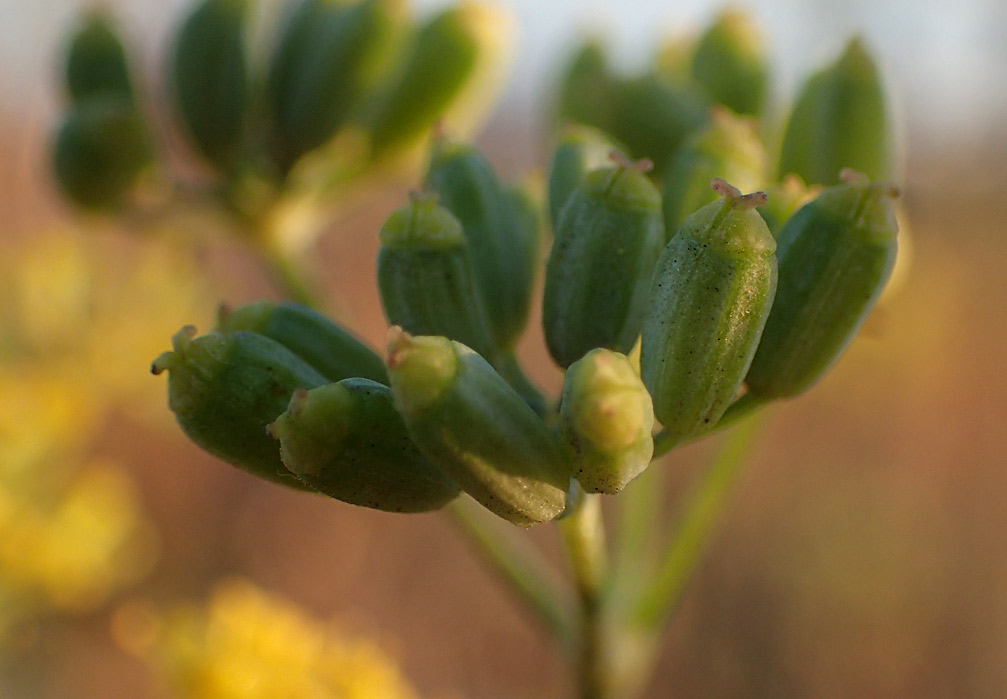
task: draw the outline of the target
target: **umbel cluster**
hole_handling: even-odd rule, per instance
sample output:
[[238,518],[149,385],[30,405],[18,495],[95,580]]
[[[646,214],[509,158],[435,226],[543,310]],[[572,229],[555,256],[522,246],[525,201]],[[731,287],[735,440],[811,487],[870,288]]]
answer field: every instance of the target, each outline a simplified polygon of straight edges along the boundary
[[[348,503],[395,512],[419,512],[440,508],[463,492],[513,524],[524,526],[555,519],[578,492],[617,493],[667,450],[729,424],[772,400],[795,396],[819,380],[854,336],[891,274],[897,252],[888,119],[878,74],[863,43],[854,38],[835,62],[807,78],[782,125],[764,117],[769,74],[764,48],[746,16],[723,13],[693,45],[668,45],[636,76],[614,72],[600,43],[588,42],[575,54],[556,93],[558,127],[543,190],[503,183],[477,148],[436,132],[420,187],[381,226],[376,276],[389,331],[383,357],[333,320],[302,304],[263,302],[221,310],[216,328],[201,336],[187,325],[153,363],[153,373],[168,372],[169,405],[189,439],[223,460],[277,483],[322,493]],[[408,79],[355,112],[344,61],[350,29],[293,44],[280,43],[271,68],[291,89],[270,89],[266,121],[243,121],[246,137],[232,148],[226,139],[234,112],[185,97],[205,42],[243,1],[205,0],[188,20],[175,66],[178,105],[196,145],[227,183],[235,170],[229,153],[259,153],[280,182],[300,158],[325,152],[350,113],[373,127],[375,114],[392,114],[413,133],[446,107],[415,87],[438,62],[434,49]],[[546,397],[526,378],[515,356],[544,260],[543,321],[548,352],[565,373],[561,397]],[[344,3],[304,0],[291,15],[282,36],[297,36],[324,15],[334,27],[385,5],[378,0]],[[71,199],[87,193],[74,184],[57,141],[56,171]],[[283,126],[284,115],[321,128]]]

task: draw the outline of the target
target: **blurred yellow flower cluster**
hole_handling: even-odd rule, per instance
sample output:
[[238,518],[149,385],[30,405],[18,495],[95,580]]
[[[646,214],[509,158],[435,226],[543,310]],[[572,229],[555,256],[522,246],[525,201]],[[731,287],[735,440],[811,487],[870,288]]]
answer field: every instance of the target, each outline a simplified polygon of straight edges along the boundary
[[218,585],[210,601],[204,606],[185,606],[160,615],[135,605],[125,605],[115,616],[116,635],[122,645],[149,658],[178,695],[198,699],[416,699],[416,695],[392,659],[374,640],[349,637],[336,628],[311,619],[304,610],[243,580],[232,579]]
[[90,610],[149,569],[156,550],[156,538],[139,502],[133,482],[123,467],[99,455],[111,409],[129,404],[132,417],[140,407],[161,405],[154,397],[137,395],[162,388],[147,379],[145,362],[197,304],[205,304],[203,289],[180,248],[176,253],[151,244],[125,245],[119,240],[88,237],[69,231],[54,231],[6,244],[0,264],[0,450],[0,644],[16,624],[50,612]]

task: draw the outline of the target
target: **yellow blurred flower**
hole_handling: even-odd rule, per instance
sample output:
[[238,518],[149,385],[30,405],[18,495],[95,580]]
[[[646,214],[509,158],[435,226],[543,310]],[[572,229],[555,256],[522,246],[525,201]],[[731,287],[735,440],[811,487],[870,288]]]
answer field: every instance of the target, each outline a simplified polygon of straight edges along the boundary
[[221,583],[206,606],[188,606],[160,615],[129,604],[117,613],[113,628],[119,643],[148,658],[180,696],[202,699],[412,699],[418,697],[387,653],[373,640],[349,637],[335,628],[312,620],[304,610],[243,580],[234,579]]

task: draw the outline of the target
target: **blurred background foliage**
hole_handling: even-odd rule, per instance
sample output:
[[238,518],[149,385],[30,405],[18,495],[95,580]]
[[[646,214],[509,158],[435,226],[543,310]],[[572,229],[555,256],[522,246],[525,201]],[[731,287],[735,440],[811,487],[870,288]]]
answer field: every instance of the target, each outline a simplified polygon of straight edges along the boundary
[[[47,139],[58,99],[53,76],[60,37],[80,3],[0,4],[0,375],[0,697],[249,696],[248,684],[304,682],[303,696],[552,697],[569,690],[565,675],[534,628],[481,568],[442,516],[391,517],[256,482],[184,442],[164,405],[163,384],[146,375],[148,362],[185,321],[207,328],[219,299],[235,303],[276,294],[252,259],[224,239],[192,245],[190,235],[137,237],[104,222],[82,222],[60,204],[46,175]],[[1006,8],[994,0],[942,5],[895,0],[835,6],[779,0],[756,9],[773,49],[780,95],[842,44],[848,31],[861,30],[878,51],[900,106],[900,182],[913,235],[913,265],[833,372],[809,395],[774,408],[727,521],[672,627],[650,696],[1007,697],[1007,430],[1005,239],[1007,162]],[[543,165],[544,90],[585,24],[613,36],[618,60],[630,64],[663,33],[682,34],[708,20],[717,7],[698,0],[670,10],[650,2],[542,4],[515,0],[507,4],[517,16],[514,74],[479,141],[504,174],[516,176]],[[385,332],[372,272],[377,227],[413,180],[392,178],[353,205],[321,239],[318,255],[328,293],[341,318],[377,345]],[[112,2],[149,51],[142,52],[148,74],[159,75],[167,29],[184,3]],[[669,507],[716,444],[708,440],[674,453]],[[537,380],[558,388],[538,331],[519,347]],[[532,534],[552,547],[547,531]]]

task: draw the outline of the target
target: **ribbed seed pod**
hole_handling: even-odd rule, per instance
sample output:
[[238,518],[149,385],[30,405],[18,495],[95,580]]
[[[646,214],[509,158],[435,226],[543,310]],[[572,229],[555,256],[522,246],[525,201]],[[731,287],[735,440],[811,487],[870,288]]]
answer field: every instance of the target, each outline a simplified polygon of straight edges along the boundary
[[588,172],[604,166],[609,162],[609,154],[614,150],[620,150],[607,135],[593,128],[580,125],[568,125],[560,136],[555,147],[549,169],[548,196],[550,223],[554,230],[557,225],[562,209]]
[[413,333],[443,336],[463,343],[487,357],[494,357],[496,353],[486,315],[477,291],[469,250],[461,224],[447,209],[438,205],[434,195],[413,195],[409,205],[393,213],[380,230],[381,245],[377,262],[378,285],[385,314],[390,324],[398,325]]
[[569,62],[560,81],[558,92],[557,117],[559,121],[570,121],[608,131],[613,121],[613,103],[618,81],[612,72],[604,47],[598,39],[592,39],[580,46]]
[[792,396],[802,392],[822,376],[857,332],[890,276],[896,257],[898,228],[892,203],[898,192],[886,183],[869,183],[866,177],[847,171],[845,184],[828,188],[789,219],[778,235],[779,285],[774,305],[746,381],[749,391],[762,399]]
[[270,436],[279,440],[281,458],[288,470],[313,489],[346,503],[392,512],[422,512],[439,509],[460,493],[459,487],[421,455],[409,436],[402,418],[394,408],[391,389],[374,381],[353,378],[304,391],[296,390],[287,410],[269,428]]
[[326,143],[362,103],[378,76],[376,68],[384,65],[404,17],[404,2],[400,0],[306,0],[291,16],[273,58],[267,89],[267,102],[273,117],[272,151],[281,171],[286,172],[302,155]]
[[745,12],[735,9],[728,9],[721,12],[700,38],[695,48],[691,63],[691,75],[706,91],[714,102],[724,105],[738,114],[759,116],[762,112],[769,85],[769,63],[766,48],[759,31],[751,17]]
[[624,354],[596,348],[569,367],[565,375],[560,414],[560,433],[574,455],[572,459],[574,475],[586,492],[617,493],[649,466],[654,450],[652,432],[654,417],[652,399],[629,359]]
[[481,504],[504,519],[523,527],[552,519],[564,510],[570,477],[562,447],[547,426],[486,361],[465,346],[442,337],[412,337],[395,326],[390,330],[388,364],[395,406],[404,419],[411,437],[422,453]]
[[602,347],[625,353],[629,352],[638,337],[655,262],[664,243],[660,196],[644,173],[649,163],[623,163],[591,172],[571,196],[560,216],[546,270],[543,304],[543,322],[547,344],[552,357],[560,366],[567,367],[593,348]]
[[132,102],[134,98],[127,55],[117,30],[110,16],[105,11],[93,10],[84,16],[80,24],[70,38],[66,57],[64,77],[68,96],[72,101],[77,102],[94,97],[109,96]]
[[771,233],[776,237],[785,223],[797,210],[816,196],[821,190],[821,186],[808,187],[798,175],[791,174],[786,176],[780,181],[770,185],[765,189],[769,199],[765,205],[759,207],[759,212],[765,221]]
[[[487,85],[496,82],[493,73],[499,60],[503,42],[501,33],[506,24],[499,12],[487,4],[464,3],[444,10],[418,28],[397,69],[378,97],[365,124],[369,132],[372,157],[377,158],[391,151],[409,146],[419,138],[427,135],[435,122],[443,118],[453,124],[471,119],[464,112],[474,110],[476,98],[484,98],[484,89],[476,84],[486,78]],[[477,91],[465,98],[471,87],[476,87]]]
[[438,194],[438,202],[455,216],[461,224],[468,246],[477,288],[497,347],[503,349],[512,347],[526,325],[529,310],[532,282],[535,239],[521,233],[511,202],[489,163],[475,147],[439,138],[435,144],[425,179],[425,187]]
[[838,185],[838,174],[842,168],[850,168],[864,173],[873,180],[890,177],[892,154],[889,116],[879,73],[864,43],[856,37],[848,43],[842,56],[833,64],[811,76],[801,89],[791,112],[782,143],[778,173],[780,177],[790,173],[798,174],[809,184]]
[[689,217],[662,253],[654,274],[647,317],[642,327],[641,376],[653,398],[655,415],[665,428],[665,438],[672,444],[701,434],[717,422],[736,395],[754,355],[773,301],[777,281],[776,244],[755,207],[766,200],[762,192],[741,196],[737,190],[721,180],[713,180],[724,200],[707,205]]
[[738,117],[725,109],[714,108],[710,125],[690,135],[676,152],[664,174],[663,206],[666,236],[670,237],[681,227],[687,216],[704,206],[717,200],[719,195],[710,187],[711,179],[718,176],[744,191],[751,191],[765,183],[767,164],[766,153],[752,121]]
[[87,209],[108,210],[120,206],[143,173],[153,162],[153,150],[146,125],[132,103],[117,97],[97,97],[85,100],[70,107],[55,137],[52,154],[54,175],[64,195],[77,205]]
[[310,308],[294,303],[277,303],[261,301],[233,309],[221,307],[216,331],[225,332],[246,331],[263,335],[281,344],[305,361],[329,381],[334,382],[349,378],[360,377],[387,384],[387,372],[382,358],[363,342],[338,324]]
[[633,157],[650,159],[655,164],[655,176],[659,177],[678,148],[691,133],[705,124],[708,118],[709,105],[704,97],[683,81],[676,80],[650,72],[635,78],[619,82],[613,96],[613,117],[607,131],[621,143],[625,144]]
[[278,343],[264,336],[245,332],[222,333],[212,332],[197,338],[195,327],[185,326],[172,339],[173,350],[160,354],[152,364],[152,374],[168,371],[168,403],[181,428],[192,441],[211,454],[255,475],[293,488],[308,489],[283,466],[278,445],[267,435],[267,426],[286,410],[295,391],[324,385],[327,381],[309,365]]
[[172,48],[170,68],[172,102],[180,122],[199,152],[215,166],[225,170],[233,166],[243,141],[249,104],[249,86],[246,38],[249,20],[250,0],[205,0],[196,6],[180,26]]

